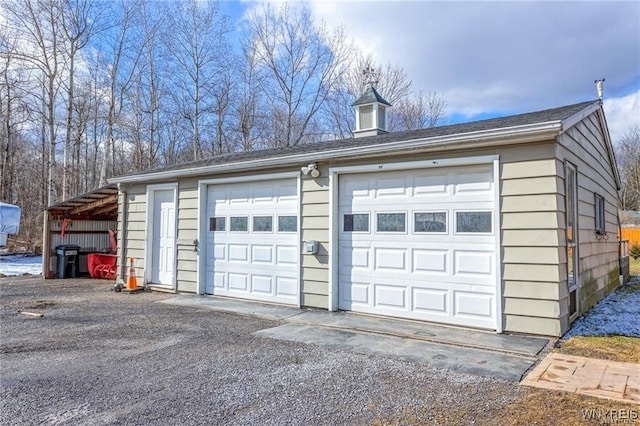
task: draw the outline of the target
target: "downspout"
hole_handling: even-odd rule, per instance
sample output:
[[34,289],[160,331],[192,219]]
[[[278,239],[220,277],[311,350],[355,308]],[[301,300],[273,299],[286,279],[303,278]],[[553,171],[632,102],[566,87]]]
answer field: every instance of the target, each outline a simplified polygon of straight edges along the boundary
[[120,220],[121,228],[118,232],[120,254],[118,262],[120,269],[120,275],[118,278],[117,282],[123,286],[126,282],[126,253],[127,231],[127,222],[128,200],[127,192],[124,185],[118,182],[117,187],[119,192],[119,196],[121,200],[121,222]]

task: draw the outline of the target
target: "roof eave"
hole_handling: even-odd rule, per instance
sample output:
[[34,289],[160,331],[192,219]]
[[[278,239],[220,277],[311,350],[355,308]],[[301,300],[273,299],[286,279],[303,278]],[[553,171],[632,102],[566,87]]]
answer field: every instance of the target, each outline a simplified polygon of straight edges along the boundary
[[269,167],[282,166],[313,161],[317,162],[336,159],[346,159],[351,156],[360,158],[366,155],[371,155],[421,150],[426,152],[439,150],[460,149],[468,147],[480,148],[484,147],[506,145],[554,139],[562,129],[562,121],[555,120],[547,122],[519,126],[426,138],[412,139],[380,144],[373,143],[369,145],[335,149],[309,153],[285,155],[280,157],[271,157],[247,161],[240,161],[179,170],[162,171],[111,178],[108,183],[140,183],[217,173],[253,170],[263,167]]
[[595,101],[590,105],[568,117],[562,120],[562,129],[561,133],[566,131],[585,118],[590,115],[596,110],[600,109],[600,103],[597,101]]
[[611,164],[612,170],[618,191],[621,187],[621,180],[618,169],[614,151],[602,105],[601,101],[594,101],[592,104],[572,115],[562,120],[562,129],[560,133],[563,133],[567,131],[572,127],[583,120],[587,117],[595,112],[597,112],[598,119],[603,130],[603,135],[605,142],[608,157]]

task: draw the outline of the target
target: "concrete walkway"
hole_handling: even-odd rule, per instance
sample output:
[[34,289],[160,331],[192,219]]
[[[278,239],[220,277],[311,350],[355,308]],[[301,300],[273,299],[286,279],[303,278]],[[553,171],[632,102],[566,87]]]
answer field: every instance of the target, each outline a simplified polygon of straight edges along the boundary
[[364,354],[390,357],[476,375],[494,377],[517,382],[538,360],[538,354],[550,340],[543,338],[498,334],[494,332],[439,325],[429,323],[365,315],[348,312],[329,312],[215,297],[206,297],[194,295],[178,295],[161,303],[202,308],[278,321],[284,324],[255,332],[255,336],[305,343]]
[[556,353],[550,353],[531,371],[521,383],[523,385],[547,389],[559,390],[624,402],[640,404],[640,364],[602,360]]

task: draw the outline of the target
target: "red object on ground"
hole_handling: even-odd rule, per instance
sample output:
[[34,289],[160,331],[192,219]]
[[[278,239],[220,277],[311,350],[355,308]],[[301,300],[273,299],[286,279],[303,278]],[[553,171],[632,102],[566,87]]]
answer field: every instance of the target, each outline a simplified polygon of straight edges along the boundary
[[102,278],[111,279],[115,278],[117,255],[94,253],[87,254],[87,264],[89,273],[92,278]]

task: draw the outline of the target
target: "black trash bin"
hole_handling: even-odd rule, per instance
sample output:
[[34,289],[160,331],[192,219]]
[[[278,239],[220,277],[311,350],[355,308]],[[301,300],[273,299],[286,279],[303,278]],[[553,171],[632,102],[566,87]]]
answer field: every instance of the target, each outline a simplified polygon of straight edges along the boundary
[[56,278],[60,279],[69,278],[76,278],[79,272],[79,252],[81,247],[76,245],[61,245],[56,247],[57,263],[57,267]]

